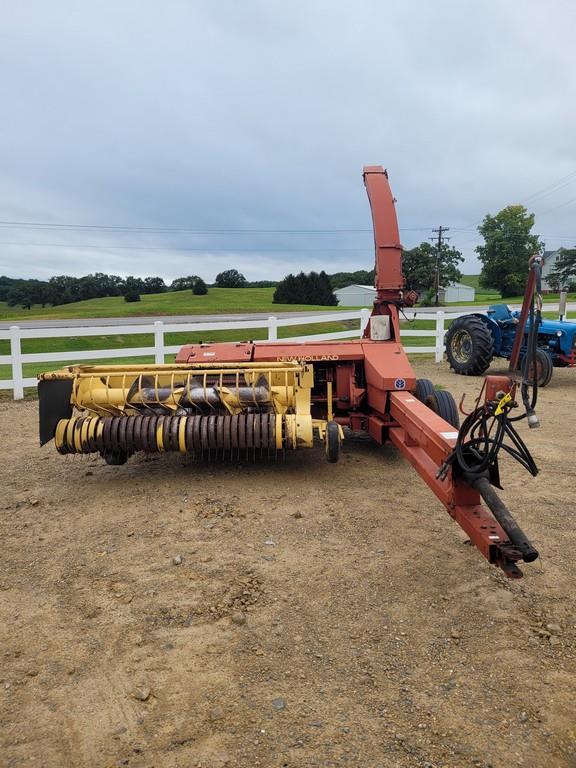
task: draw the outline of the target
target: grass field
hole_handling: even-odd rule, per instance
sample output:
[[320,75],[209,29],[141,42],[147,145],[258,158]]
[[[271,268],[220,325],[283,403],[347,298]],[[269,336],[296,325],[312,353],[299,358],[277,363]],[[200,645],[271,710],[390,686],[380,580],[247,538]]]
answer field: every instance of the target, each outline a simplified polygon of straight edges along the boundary
[[475,299],[473,303],[478,304],[490,304],[500,301],[500,293],[495,289],[480,287],[479,282],[480,274],[474,275],[463,275],[460,281],[463,284],[475,288]]
[[[509,304],[521,304],[524,296],[518,296],[502,299],[499,291],[495,289],[482,287],[479,284],[480,275],[463,275],[460,281],[461,283],[476,288],[475,301],[468,304],[490,304],[503,302]],[[545,294],[543,297],[543,303],[557,303],[559,300],[559,294]],[[570,301],[576,299],[576,294],[572,293],[567,295]]]
[[[206,296],[194,296],[190,290],[143,295],[140,302],[128,303],[121,297],[110,297],[88,300],[55,307],[34,306],[31,310],[10,307],[4,302],[0,302],[0,321],[67,319],[149,316],[154,317],[181,315],[259,312],[272,314],[295,311],[333,311],[339,308],[316,305],[273,304],[272,299],[275,288],[253,288],[227,289],[211,288]],[[463,303],[480,305],[501,302],[498,292],[478,287],[479,275],[468,275],[462,277],[462,282],[477,289],[475,301]],[[556,293],[543,296],[544,303],[557,302],[559,298]],[[505,299],[506,303],[517,304],[522,302],[522,296]],[[576,299],[576,294],[569,294],[570,299]],[[344,311],[354,307],[342,307]],[[448,307],[457,307],[456,303]]]
[[272,299],[275,288],[211,288],[206,296],[195,296],[190,290],[143,295],[140,302],[128,303],[121,297],[108,297],[83,301],[55,307],[34,306],[31,310],[10,307],[4,302],[0,302],[0,320],[22,320],[92,318],[202,314],[240,313],[245,312],[269,312],[273,314],[278,312],[301,311],[334,310],[334,307],[314,305],[274,304]]

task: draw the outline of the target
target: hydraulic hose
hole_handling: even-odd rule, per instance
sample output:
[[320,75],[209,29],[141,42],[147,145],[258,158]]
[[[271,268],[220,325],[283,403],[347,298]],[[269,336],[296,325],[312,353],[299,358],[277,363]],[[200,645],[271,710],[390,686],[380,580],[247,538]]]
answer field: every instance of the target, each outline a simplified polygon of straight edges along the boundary
[[[539,422],[535,412],[538,396],[538,383],[537,360],[539,329],[542,320],[541,273],[542,259],[538,254],[530,258],[530,268],[535,274],[535,287],[532,297],[529,314],[530,324],[523,367],[521,387],[521,396],[525,412],[509,421],[517,421],[527,418],[530,428],[539,427]],[[530,382],[530,371],[532,371],[532,382]]]

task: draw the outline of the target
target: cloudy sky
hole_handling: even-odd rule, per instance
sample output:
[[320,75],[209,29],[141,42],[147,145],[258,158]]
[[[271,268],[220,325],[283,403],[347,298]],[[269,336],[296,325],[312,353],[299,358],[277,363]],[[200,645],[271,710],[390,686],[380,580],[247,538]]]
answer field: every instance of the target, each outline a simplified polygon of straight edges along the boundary
[[485,213],[523,200],[536,215],[536,230],[550,247],[576,244],[576,45],[576,5],[558,0],[489,0],[475,3],[458,0],[277,0],[113,0],[84,1],[4,0],[0,28],[0,242],[0,274],[43,278],[62,273],[79,275],[99,271],[166,278],[196,273],[211,281],[222,268],[237,267],[250,279],[274,279],[296,269],[350,270],[371,267],[373,258],[369,211],[360,173],[364,164],[385,164],[396,196],[403,243],[408,248],[429,237],[438,225],[451,227],[452,243],[466,254],[465,272],[477,272],[475,228]]

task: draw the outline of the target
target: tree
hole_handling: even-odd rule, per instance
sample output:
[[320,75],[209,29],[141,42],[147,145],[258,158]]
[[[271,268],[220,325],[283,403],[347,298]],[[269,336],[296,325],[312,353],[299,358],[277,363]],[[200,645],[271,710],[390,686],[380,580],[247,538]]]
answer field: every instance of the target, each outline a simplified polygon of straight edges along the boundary
[[53,289],[55,299],[58,304],[70,303],[77,300],[79,296],[79,279],[65,275],[50,277],[49,282]]
[[321,273],[312,272],[308,274],[301,272],[296,276],[289,274],[281,281],[275,291],[273,298],[273,303],[295,304],[312,304],[332,306],[337,305],[337,300],[333,292],[329,277],[323,270]]
[[484,245],[478,246],[476,250],[483,265],[480,276],[480,286],[498,288],[503,298],[523,293],[528,274],[528,261],[531,256],[541,250],[543,246],[537,235],[531,234],[531,230],[534,224],[534,215],[528,213],[523,205],[512,205],[503,209],[495,216],[487,214],[478,229],[485,241]]
[[190,276],[178,278],[171,282],[170,289],[171,291],[190,290],[194,288],[195,282],[201,278],[195,275]]
[[276,288],[278,285],[278,281],[264,280],[258,281],[247,281],[246,286],[244,287],[264,288],[268,288],[272,287]]
[[[140,294],[145,292],[145,286],[144,281],[140,278],[136,278],[132,276],[128,276],[124,281],[123,290],[124,297],[128,294]],[[137,299],[139,302],[140,298]]]
[[146,277],[144,280],[144,288],[143,293],[148,294],[152,294],[161,293],[166,291],[166,286],[164,280],[160,277]]
[[141,302],[141,297],[139,293],[135,290],[132,289],[124,293],[124,301],[130,303],[137,302]]
[[23,286],[14,286],[8,291],[7,298],[7,304],[11,307],[21,306],[22,308],[30,310],[33,303],[30,296],[30,292]]
[[298,279],[293,274],[289,274],[279,283],[273,295],[273,303],[289,304],[300,303],[300,289]]
[[117,296],[121,295],[124,281],[123,278],[117,275],[110,275],[103,273],[96,273],[92,276],[98,285],[98,296]]
[[553,269],[548,276],[548,283],[554,290],[558,291],[565,287],[570,287],[576,280],[576,246],[572,249],[567,249],[561,248]]
[[21,306],[22,308],[29,309],[35,304],[41,304],[43,308],[47,303],[53,303],[52,292],[51,286],[47,282],[38,280],[14,280],[6,294],[6,300],[9,306]]
[[5,276],[0,276],[0,301],[6,301],[9,292],[19,281],[16,279]]
[[[419,246],[403,252],[402,263],[402,268],[405,280],[406,289],[413,290],[421,293],[433,289],[435,285],[436,267],[438,254],[436,246],[428,242],[422,242]],[[457,265],[465,260],[461,253],[453,247],[449,247],[447,243],[443,243],[438,260],[439,286],[445,286],[461,279],[462,275]]]
[[335,290],[354,284],[365,285],[374,285],[375,272],[373,268],[372,270],[359,270],[352,272],[340,272],[329,275],[332,288]]
[[238,288],[245,287],[247,283],[246,278],[237,269],[231,269],[220,273],[216,276],[215,285],[220,288]]
[[196,280],[192,289],[193,295],[206,295],[208,292],[208,288],[206,284],[202,278],[198,277]]

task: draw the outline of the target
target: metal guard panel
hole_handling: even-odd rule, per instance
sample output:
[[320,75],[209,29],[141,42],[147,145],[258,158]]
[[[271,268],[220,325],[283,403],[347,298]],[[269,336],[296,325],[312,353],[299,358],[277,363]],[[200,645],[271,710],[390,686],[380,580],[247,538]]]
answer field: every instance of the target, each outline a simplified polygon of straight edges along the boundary
[[254,362],[270,362],[274,361],[283,362],[301,361],[308,363],[339,361],[363,360],[364,356],[362,344],[359,340],[351,342],[282,342],[259,344],[255,345],[253,356]]
[[365,374],[369,395],[371,387],[383,391],[413,391],[416,385],[416,376],[412,368],[401,343],[393,341],[387,342],[372,342],[364,339],[362,346],[364,353],[364,363]]
[[242,342],[238,343],[221,343],[191,344],[183,346],[176,355],[175,363],[188,363],[235,362],[251,362],[253,355],[253,350],[255,345],[251,342]]

